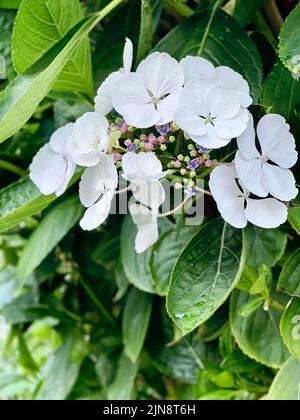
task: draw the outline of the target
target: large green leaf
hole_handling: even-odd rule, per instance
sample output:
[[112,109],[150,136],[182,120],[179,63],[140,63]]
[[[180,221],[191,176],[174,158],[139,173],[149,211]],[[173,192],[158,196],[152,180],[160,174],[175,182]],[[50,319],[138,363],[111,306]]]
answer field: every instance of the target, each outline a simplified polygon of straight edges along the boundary
[[[12,54],[14,67],[18,73],[23,73],[27,70],[35,63],[49,50],[66,35],[69,30],[75,26],[84,16],[81,4],[79,0],[58,0],[54,1],[44,0],[23,0],[16,19],[12,41]],[[78,46],[60,74],[53,88],[57,90],[77,91],[92,94],[93,90],[90,47],[88,38],[85,38]]]
[[249,83],[251,88],[251,94],[255,103],[259,99],[262,82],[262,65],[260,57],[253,42],[239,24],[232,18],[222,11],[213,9],[199,13],[185,20],[158,43],[156,50],[167,52],[177,59],[180,59],[187,55],[197,55],[202,56],[210,60],[217,65],[225,65],[232,68],[244,76]]
[[60,241],[78,221],[82,215],[83,209],[78,197],[74,196],[63,201],[55,207],[46,215],[30,237],[24,248],[18,264],[17,275],[20,280],[25,280],[44,259]]
[[152,306],[152,297],[148,294],[141,291],[133,287],[129,294],[125,305],[122,328],[125,351],[126,355],[130,358],[133,363],[135,363],[142,349],[149,324]]
[[247,25],[251,20],[254,15],[257,11],[263,4],[266,0],[237,0],[235,5],[234,14],[235,19],[243,26]]
[[117,374],[113,383],[109,386],[108,393],[108,400],[130,400],[132,395],[135,380],[138,370],[138,365],[131,362],[124,352],[121,356],[118,369]]
[[300,297],[300,247],[286,262],[280,275],[278,285],[277,284],[278,289],[292,296]]
[[2,142],[17,132],[33,114],[41,100],[46,96],[53,86],[57,78],[81,41],[83,41],[96,24],[118,5],[123,0],[114,0],[100,12],[82,20],[73,28],[67,34],[63,39],[56,44],[36,63],[23,74],[19,75],[5,90],[0,93],[0,142]]
[[[6,231],[22,222],[26,217],[35,215],[47,207],[52,202],[57,199],[56,195],[54,194],[46,196],[41,194],[41,193],[28,177],[24,177],[1,191],[0,192],[0,232]],[[78,170],[70,183],[70,186],[78,180],[83,170]]]
[[300,400],[300,363],[292,356],[282,367],[278,373],[269,391],[267,399],[272,400],[287,401]]
[[0,0],[0,8],[7,8],[12,9],[17,8],[15,9],[19,8],[20,4],[21,4],[22,0]]
[[290,208],[288,214],[288,220],[291,225],[298,234],[299,236],[300,234],[300,207],[298,206],[299,207]]
[[283,65],[279,60],[274,66],[264,83],[261,98],[261,103],[269,113],[277,113],[289,120],[295,115],[295,106],[300,103],[300,83],[293,78],[291,74]]
[[285,65],[288,69],[296,74],[300,75],[300,28],[299,24],[300,16],[300,3],[288,17],[285,22],[282,28],[280,35],[279,54],[281,59]]
[[199,229],[193,226],[182,226],[179,230],[178,226],[174,226],[164,233],[153,247],[153,250],[151,255],[150,264],[151,272],[153,280],[157,289],[161,295],[166,295],[171,277],[172,271],[179,256],[190,241],[197,233]]
[[249,225],[245,230],[245,239],[247,251],[247,264],[254,268],[259,269],[262,264],[273,268],[284,254],[287,243],[287,236],[278,229],[265,229],[259,228],[253,225]]
[[279,326],[281,315],[279,311],[272,309],[265,311],[262,307],[246,318],[240,315],[241,310],[253,297],[246,292],[236,291],[232,293],[230,311],[230,319],[232,332],[241,350],[249,357],[261,363],[274,368],[280,368],[290,355],[283,343],[280,335]]
[[187,246],[179,258],[174,268],[167,297],[167,309],[172,319],[184,333],[188,333],[211,317],[216,310],[224,303],[239,280],[245,261],[245,257],[242,253],[242,238],[241,231],[235,230],[221,220],[217,219],[203,227]]
[[300,299],[294,298],[290,303],[284,313],[281,321],[280,328],[281,332],[284,342],[291,353],[296,356],[300,363]]

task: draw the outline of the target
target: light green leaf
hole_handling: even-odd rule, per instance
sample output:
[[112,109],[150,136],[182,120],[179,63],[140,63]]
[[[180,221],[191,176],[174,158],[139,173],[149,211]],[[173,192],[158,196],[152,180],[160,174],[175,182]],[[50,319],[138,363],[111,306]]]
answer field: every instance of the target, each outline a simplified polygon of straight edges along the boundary
[[256,297],[258,298],[253,298],[242,307],[240,309],[238,313],[239,316],[247,318],[249,316],[254,313],[257,309],[261,307],[264,301],[265,300],[261,297]]
[[289,350],[298,360],[300,363],[300,299],[294,298],[290,303],[286,309],[283,315],[280,326],[281,333],[283,340],[285,344]]
[[155,50],[167,52],[175,58],[180,59],[187,55],[199,55],[210,60],[216,65],[224,65],[232,68],[244,76],[250,85],[252,97],[256,103],[259,99],[262,82],[262,65],[260,57],[253,42],[239,24],[232,18],[222,11],[214,9],[214,10],[204,11],[193,16],[185,20],[160,41]]
[[203,227],[187,246],[179,258],[174,268],[167,297],[167,309],[172,319],[184,333],[188,333],[209,319],[218,308],[224,303],[239,280],[242,272],[245,260],[243,252],[241,231],[235,230],[221,220],[217,219]]
[[290,355],[283,343],[280,335],[279,326],[281,315],[279,311],[271,309],[265,311],[262,307],[246,318],[240,315],[241,310],[253,298],[246,292],[242,292],[235,290],[232,295],[230,309],[230,320],[232,332],[241,350],[249,357],[265,365],[275,368],[280,368]]
[[[82,7],[79,0],[58,0],[54,1],[44,0],[23,0],[18,13],[15,24],[12,41],[12,56],[14,67],[18,73],[23,73],[27,70],[35,63],[73,28],[84,16]],[[63,69],[53,87],[54,90],[71,91],[77,91],[93,95],[93,87],[91,65],[91,57],[89,41],[87,37],[80,42],[70,59]]]
[[[58,197],[54,194],[46,196],[41,194],[41,193],[28,177],[25,177],[7,187],[0,192],[0,233],[16,226],[20,223],[27,217],[32,216],[42,211]],[[70,186],[78,180],[83,170],[77,170],[76,173],[70,183]]]
[[0,8],[18,9],[22,1],[23,0],[0,0]]
[[300,76],[300,28],[299,24],[300,16],[300,3],[287,18],[282,28],[280,35],[279,51],[279,55],[282,61],[287,68],[291,71]]
[[75,331],[71,331],[63,335],[63,344],[53,355],[47,362],[44,368],[44,380],[36,396],[36,400],[65,400],[71,391],[77,379],[82,362],[87,353],[86,345],[80,335]]
[[128,357],[127,357],[124,352],[121,356],[117,373],[116,377],[113,383],[109,386],[108,393],[108,400],[130,400],[132,395],[135,380],[138,370],[138,365],[132,363]]
[[261,103],[266,109],[268,113],[277,113],[289,120],[295,115],[295,106],[300,103],[300,83],[293,78],[291,74],[279,60],[274,66],[265,81],[263,87],[261,98]]
[[296,232],[300,235],[300,207],[293,207],[295,208],[290,208],[288,214],[288,220],[291,225]]
[[262,264],[263,264],[271,268],[274,267],[284,254],[287,243],[287,236],[278,229],[262,229],[252,225],[249,225],[245,230],[245,240],[247,251],[247,264],[256,269],[259,269]]
[[18,264],[17,273],[17,277],[24,282],[35,269],[53,249],[59,242],[79,220],[83,213],[83,208],[77,196],[65,199],[55,207],[46,215],[30,237],[24,248]]
[[150,320],[152,305],[152,297],[148,294],[144,293],[134,287],[130,292],[127,298],[124,311],[122,327],[125,352],[132,362],[136,362],[143,346]]
[[272,400],[287,401],[300,400],[300,363],[292,356],[282,367],[271,386],[267,399]]
[[280,275],[277,287],[279,290],[284,292],[292,296],[300,297],[300,247],[286,262]]
[[51,48],[38,62],[28,69],[25,73],[20,75],[10,83],[6,89],[0,93],[0,142],[2,142],[17,132],[27,121],[32,115],[41,101],[49,92],[52,88],[57,78],[81,41],[83,41],[96,24],[118,5],[120,4],[122,0],[114,0],[100,12],[82,20],[72,29],[69,31],[65,37]]
[[153,248],[150,260],[150,265],[152,277],[157,289],[162,296],[166,295],[171,277],[172,271],[179,256],[190,241],[197,233],[199,229],[191,226],[184,226],[179,229],[176,225],[164,233],[153,247]]

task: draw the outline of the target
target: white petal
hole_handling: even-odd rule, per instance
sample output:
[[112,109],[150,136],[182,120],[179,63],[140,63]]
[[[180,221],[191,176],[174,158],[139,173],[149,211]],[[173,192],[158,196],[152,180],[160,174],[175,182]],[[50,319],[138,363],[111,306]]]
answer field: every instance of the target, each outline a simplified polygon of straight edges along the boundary
[[240,110],[240,103],[236,96],[226,89],[220,88],[214,88],[209,91],[206,98],[210,114],[214,117],[229,119],[236,117]]
[[159,119],[156,124],[161,125],[167,124],[173,121],[174,119],[174,112],[178,106],[181,90],[182,89],[175,91],[169,95],[165,98],[161,100],[157,103],[157,110],[159,114]]
[[237,228],[244,228],[247,224],[244,207],[245,205],[245,200],[242,192],[239,188],[235,178],[236,174],[234,168],[222,165],[214,169],[211,174],[209,184],[211,192],[216,202],[220,212],[225,221]]
[[298,190],[296,187],[296,182],[293,173],[288,169],[283,169],[279,167],[266,163],[263,167],[262,176],[262,181],[268,191],[272,195],[276,198],[282,201],[289,201],[296,198],[298,194]]
[[108,128],[109,124],[107,119],[101,114],[93,112],[86,113],[76,121],[72,135],[69,144],[69,153],[72,157],[73,161],[82,166],[93,166],[99,162],[99,154],[107,150],[109,143]]
[[99,163],[95,166],[86,169],[82,176],[81,181],[79,187],[79,191],[81,203],[86,207],[89,207],[95,204],[99,197],[107,191],[111,189],[113,190],[116,189],[118,182],[118,175],[117,170],[114,164],[112,157],[101,153]]
[[65,183],[68,164],[68,162],[63,155],[53,152],[50,146],[50,142],[40,149],[34,158],[30,167],[30,178],[33,182],[39,189],[44,195],[49,195],[57,191],[61,192],[62,185]]
[[174,116],[174,120],[179,127],[183,130],[190,134],[189,136],[193,135],[198,136],[205,135],[206,132],[205,121],[204,119],[199,117],[199,115],[195,112],[193,108],[188,105],[181,105],[176,111]]
[[74,174],[76,166],[73,162],[69,161],[68,162],[66,166],[66,169],[64,177],[64,179],[61,185],[56,191],[56,195],[59,196],[63,194],[66,190],[70,181],[72,178]]
[[123,55],[123,68],[125,73],[129,73],[131,70],[133,59],[133,45],[130,39],[128,38],[126,38]]
[[206,131],[205,135],[201,136],[190,135],[191,139],[193,140],[199,145],[206,148],[211,149],[217,149],[223,147],[224,147],[230,142],[231,138],[227,139],[221,138],[218,134],[215,128],[212,124],[207,124],[205,125]]
[[132,189],[134,198],[140,203],[146,206],[151,208],[153,211],[157,213],[159,208],[164,201],[166,197],[164,188],[160,181],[155,180],[150,182],[143,180],[135,180],[132,185]]
[[100,114],[105,115],[109,114],[113,109],[112,101],[111,96],[111,90],[113,86],[122,76],[121,72],[117,71],[110,74],[104,81],[100,86],[97,92],[97,96],[95,98],[95,111]]
[[87,209],[83,217],[80,222],[80,225],[83,230],[87,230],[89,231],[94,229],[100,226],[108,218],[111,206],[111,197],[109,194],[105,194],[97,203]]
[[134,203],[130,203],[129,206],[129,210],[132,217],[134,223],[139,227],[140,227],[147,224],[151,224],[153,219],[152,212],[146,207],[142,205]]
[[226,88],[230,90],[235,94],[236,94],[243,108],[247,108],[251,105],[253,101],[250,95],[250,90],[248,82],[238,73],[226,66],[221,66],[216,68],[216,77],[215,82],[218,86]]
[[256,135],[255,131],[253,118],[251,114],[249,112],[249,119],[248,123],[247,128],[238,138],[238,146],[241,153],[244,159],[251,160],[251,159],[260,158],[261,156],[256,147],[255,140],[256,142]]
[[174,92],[182,88],[184,80],[184,75],[182,67],[176,60],[166,53],[155,52],[151,54],[144,60],[140,63],[137,69],[137,73],[143,77],[147,88],[156,98],[159,98]]
[[135,248],[137,253],[139,254],[144,252],[147,250],[158,240],[159,236],[158,228],[157,223],[150,223],[152,224],[147,224],[140,227],[137,234],[135,241]]
[[217,134],[220,138],[229,139],[235,138],[239,136],[246,130],[248,121],[249,115],[248,111],[241,109],[237,116],[231,119],[221,118],[215,118],[213,122]]
[[216,77],[216,70],[213,64],[209,61],[201,57],[187,56],[181,60],[180,63],[182,65],[184,72],[185,84],[191,80],[196,79],[201,80],[205,80],[210,82],[214,82]]
[[277,200],[269,198],[260,200],[247,199],[247,205],[245,213],[247,220],[257,226],[270,229],[279,227],[282,224],[286,222],[288,214],[288,210],[286,205]]
[[55,152],[63,155],[67,155],[68,153],[68,143],[72,135],[74,127],[74,123],[69,123],[64,126],[56,130],[52,135],[50,139],[50,143],[51,149]]
[[124,172],[123,177],[130,181],[137,179],[138,180],[149,180],[161,179],[164,175],[162,165],[160,161],[153,152],[148,153],[142,152],[141,151],[138,155],[133,152],[128,152],[123,156],[122,163],[122,167]]
[[141,75],[134,73],[130,73],[124,76],[112,87],[112,101],[114,109],[121,115],[128,124],[138,128],[147,128],[156,124],[160,117],[154,105],[151,101],[151,97],[147,91],[144,80]]
[[241,180],[243,184],[249,191],[256,195],[260,197],[266,197],[270,193],[263,182],[263,176],[262,178],[263,170],[263,162],[260,158],[256,159],[246,160],[243,156],[240,151],[238,151],[235,158],[235,164],[238,175]]

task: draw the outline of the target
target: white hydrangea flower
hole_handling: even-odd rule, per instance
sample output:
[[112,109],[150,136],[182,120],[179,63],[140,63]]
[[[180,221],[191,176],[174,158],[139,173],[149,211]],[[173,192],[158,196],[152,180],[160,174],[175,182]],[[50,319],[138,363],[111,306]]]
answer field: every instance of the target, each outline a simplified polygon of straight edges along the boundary
[[215,168],[211,174],[209,183],[211,192],[216,202],[223,219],[231,225],[237,228],[245,228],[249,222],[257,226],[264,228],[276,228],[286,222],[288,214],[287,206],[283,203],[273,198],[261,199],[251,199],[249,191],[243,186],[241,182],[237,182],[237,174],[235,168],[228,166],[222,165]]
[[138,254],[142,253],[149,249],[158,239],[159,235],[158,226],[157,219],[158,221],[158,213],[142,205],[138,204],[132,204],[129,208],[132,217],[135,224],[137,225],[138,231],[135,241],[135,249]]
[[108,120],[103,116],[98,113],[87,112],[76,121],[69,144],[69,153],[77,164],[86,167],[95,166],[100,160],[100,153],[106,152],[109,146],[109,136],[108,132],[109,124]]
[[290,128],[285,119],[279,115],[274,114],[270,114],[263,117],[258,124],[257,129],[257,133],[261,151],[258,151],[256,144],[256,138],[252,115],[247,130],[238,140],[239,151],[237,153],[235,162],[238,175],[245,187],[254,194],[260,197],[266,197],[270,194],[281,201],[289,201],[295,198],[298,194],[298,190],[295,185],[296,182],[292,172],[288,169],[296,164],[298,157],[294,136],[290,133]]
[[93,230],[102,224],[107,218],[111,209],[111,205],[118,183],[118,174],[112,156],[102,154],[99,155],[99,161],[97,165],[86,169],[81,179],[79,193],[81,202],[87,209],[83,218],[80,223],[80,226],[85,230]]
[[169,171],[163,172],[162,164],[155,154],[152,152],[141,152],[137,154],[133,152],[128,152],[123,156],[122,163],[123,175],[124,179],[129,181],[140,180],[150,181],[154,180],[158,180],[164,177]]
[[211,83],[195,80],[191,80],[183,89],[180,98],[180,105],[176,110],[174,118],[177,125],[188,134],[189,137],[199,145],[206,148],[212,148],[217,149],[225,146],[234,138],[239,136],[246,130],[249,117],[249,112],[241,106],[239,99],[228,89],[216,87]]
[[217,87],[225,88],[229,90],[237,96],[240,102],[242,107],[247,108],[254,102],[250,95],[250,90],[248,82],[238,73],[229,67],[223,66],[216,67],[209,61],[201,57],[187,56],[182,59],[180,63],[183,67],[186,85],[190,80],[200,80],[212,83]]
[[179,102],[179,97],[184,80],[184,76],[182,67],[176,60],[165,53],[154,52],[139,64],[136,72],[127,74],[114,84],[112,91],[112,101],[114,109],[120,114],[128,124],[139,128],[147,128],[156,125],[163,125],[173,121],[174,112]]
[[73,162],[68,149],[71,136],[72,136],[74,125],[72,122],[54,132],[49,142],[41,148],[34,158],[32,163],[29,168],[30,172],[29,177],[44,195],[49,195],[54,193],[58,196],[62,195],[66,189],[74,173],[76,165]]
[[111,73],[104,81],[100,86],[97,92],[97,96],[95,98],[95,111],[100,113],[106,115],[111,112],[113,108],[111,96],[111,90],[114,84],[119,80],[126,74],[130,73],[132,65],[133,57],[133,47],[132,42],[127,37],[126,40],[123,55],[123,67],[118,71]]

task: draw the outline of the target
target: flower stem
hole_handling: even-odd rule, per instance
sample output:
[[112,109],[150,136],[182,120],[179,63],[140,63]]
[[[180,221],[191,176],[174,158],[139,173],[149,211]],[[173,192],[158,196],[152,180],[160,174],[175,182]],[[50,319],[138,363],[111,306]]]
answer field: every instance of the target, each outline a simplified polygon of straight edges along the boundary
[[158,217],[161,218],[165,217],[170,216],[177,213],[177,212],[183,208],[192,197],[188,196],[187,196],[182,203],[181,203],[176,207],[172,210],[168,212],[160,214]]
[[171,0],[163,0],[163,2],[166,6],[171,8],[172,9],[180,16],[184,18],[186,18],[190,17],[195,14],[195,11],[181,1]]
[[277,36],[279,34],[284,21],[282,17],[278,7],[275,1],[276,0],[266,0],[264,7],[265,11],[273,29]]
[[22,177],[27,175],[27,172],[21,168],[9,162],[0,159],[0,168],[4,170],[6,170]]

